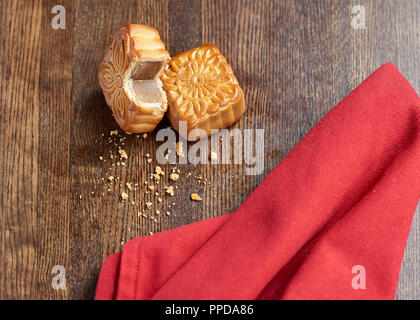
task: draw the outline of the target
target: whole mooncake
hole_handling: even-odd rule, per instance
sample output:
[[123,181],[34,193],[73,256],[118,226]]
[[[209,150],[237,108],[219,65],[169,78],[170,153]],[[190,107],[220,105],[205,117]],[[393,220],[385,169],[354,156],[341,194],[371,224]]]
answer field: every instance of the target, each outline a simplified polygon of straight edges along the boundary
[[160,79],[161,74],[170,56],[159,36],[157,30],[149,26],[134,24],[128,24],[118,30],[110,47],[106,50],[104,58],[99,67],[98,74],[99,82],[108,105],[112,110],[115,120],[124,131],[131,133],[149,132],[153,130],[163,117],[167,109],[167,98]]
[[[179,127],[181,121],[185,121],[187,125],[187,139],[193,141],[210,135],[212,129],[222,129],[230,126],[242,116],[245,110],[244,94],[230,66],[218,49],[212,45],[204,45],[180,54],[170,60],[166,69],[161,76],[163,87],[167,94],[168,104],[168,116],[171,124],[181,135],[185,135]],[[189,134],[193,129],[201,129],[201,135]]]

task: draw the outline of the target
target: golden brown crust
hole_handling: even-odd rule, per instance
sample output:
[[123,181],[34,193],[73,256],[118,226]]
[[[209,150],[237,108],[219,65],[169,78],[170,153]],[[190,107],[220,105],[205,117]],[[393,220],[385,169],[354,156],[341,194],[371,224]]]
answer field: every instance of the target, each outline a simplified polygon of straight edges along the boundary
[[160,36],[157,30],[149,26],[137,24],[127,24],[119,30],[129,35],[129,45],[127,50],[127,54],[131,55],[133,59],[148,60],[152,61],[155,60],[166,60],[170,58],[169,52],[165,48],[164,44],[160,38]]
[[[156,29],[143,25],[126,25],[119,29],[115,36],[111,45],[106,51],[103,60],[98,69],[98,76],[99,82],[104,94],[106,102],[113,112],[114,118],[123,130],[130,133],[141,132],[148,132],[153,130],[163,117],[167,107],[166,94],[160,87],[159,89],[162,95],[162,101],[159,105],[136,102],[129,89],[130,74],[137,62],[142,61],[162,61],[164,66],[170,57]],[[155,75],[155,79],[159,85],[160,83],[159,77],[162,70]]]
[[[168,116],[173,127],[179,132],[179,121],[187,121],[187,133],[196,128],[204,130],[208,137],[213,129],[222,129],[231,125],[241,117],[245,110],[244,94],[228,63],[217,48],[212,45],[204,45],[180,54],[170,60],[168,67],[161,76],[164,89],[167,94],[169,108]],[[192,137],[188,140],[197,140]]]

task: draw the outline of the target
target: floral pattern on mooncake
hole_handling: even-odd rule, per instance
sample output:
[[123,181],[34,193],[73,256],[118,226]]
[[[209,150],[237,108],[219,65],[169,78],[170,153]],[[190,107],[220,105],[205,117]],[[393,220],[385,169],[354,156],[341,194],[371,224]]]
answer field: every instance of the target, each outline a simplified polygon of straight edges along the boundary
[[[187,132],[195,129],[203,129],[209,136],[211,129],[220,129],[228,127],[239,119],[245,111],[244,94],[228,63],[217,48],[211,45],[205,45],[183,53],[171,59],[167,68],[161,77],[168,98],[169,110],[168,115],[173,127],[179,131],[179,121],[187,121]],[[194,137],[188,140],[195,140]]]

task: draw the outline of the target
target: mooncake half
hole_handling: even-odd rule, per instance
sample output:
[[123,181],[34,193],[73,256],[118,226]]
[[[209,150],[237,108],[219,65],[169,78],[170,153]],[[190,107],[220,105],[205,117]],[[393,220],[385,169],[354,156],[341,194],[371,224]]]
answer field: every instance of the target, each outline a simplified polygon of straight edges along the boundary
[[163,117],[167,109],[167,97],[165,92],[162,88],[160,77],[170,56],[163,43],[156,29],[148,26],[136,24],[128,24],[119,29],[115,36],[111,45],[106,51],[102,62],[99,67],[98,74],[99,82],[107,104],[112,110],[115,120],[124,131],[131,133],[149,132],[153,130]]
[[[212,129],[222,129],[230,126],[242,116],[245,110],[244,94],[230,66],[218,49],[212,45],[204,45],[180,54],[170,60],[167,67],[161,77],[168,101],[168,116],[172,126],[176,130],[188,140],[193,141],[210,135]],[[185,121],[187,125],[187,137],[179,128],[180,121]],[[194,129],[201,129],[201,135],[192,135],[188,134]]]

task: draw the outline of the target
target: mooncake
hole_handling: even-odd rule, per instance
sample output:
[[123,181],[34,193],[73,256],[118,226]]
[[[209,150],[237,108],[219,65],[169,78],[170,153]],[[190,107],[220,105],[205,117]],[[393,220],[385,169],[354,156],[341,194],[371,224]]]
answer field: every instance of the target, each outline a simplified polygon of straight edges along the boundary
[[98,74],[99,82],[107,104],[112,110],[115,120],[124,131],[131,133],[149,132],[153,130],[163,117],[167,109],[167,97],[165,92],[162,88],[160,77],[170,56],[161,39],[157,30],[148,26],[136,24],[128,24],[119,29],[114,38],[111,45],[106,51],[102,62],[99,67]]
[[[170,60],[161,77],[168,101],[168,110],[167,114],[173,128],[187,139],[193,141],[210,135],[212,129],[222,129],[230,126],[239,119],[245,111],[244,94],[230,66],[218,49],[212,45],[204,45],[180,54]],[[180,129],[180,121],[186,121],[186,135]],[[201,129],[201,135],[192,135],[188,134],[194,129]]]

